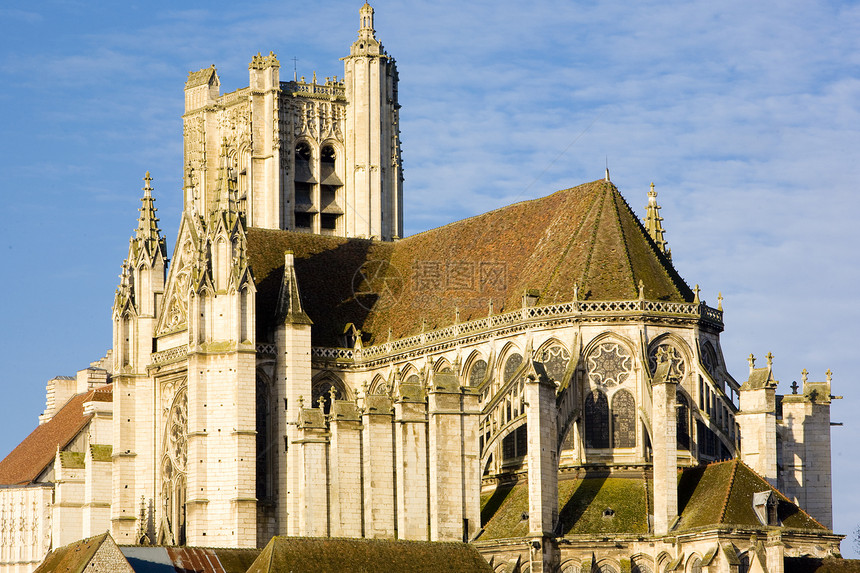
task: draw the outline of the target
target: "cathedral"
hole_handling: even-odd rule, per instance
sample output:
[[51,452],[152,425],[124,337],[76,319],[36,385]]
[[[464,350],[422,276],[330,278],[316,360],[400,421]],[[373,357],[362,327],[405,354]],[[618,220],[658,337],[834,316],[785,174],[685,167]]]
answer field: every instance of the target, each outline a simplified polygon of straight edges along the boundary
[[467,542],[495,572],[784,572],[812,560],[838,556],[841,537],[831,531],[830,372],[778,396],[772,358],[749,357],[749,372],[733,377],[721,352],[722,308],[706,305],[672,265],[653,183],[641,221],[606,173],[603,178],[404,238],[397,65],[376,37],[373,9],[366,3],[359,11],[359,32],[343,61],[343,76],[281,79],[277,56],[257,54],[249,64],[249,86],[223,95],[215,66],[190,73],[185,86],[183,211],[172,250],[158,226],[152,178],[146,173],[139,212],[113,303],[113,342],[108,354],[74,376],[51,379],[39,425],[0,465],[0,572],[32,572],[50,551],[107,532],[118,548],[165,546],[274,551],[292,537]]

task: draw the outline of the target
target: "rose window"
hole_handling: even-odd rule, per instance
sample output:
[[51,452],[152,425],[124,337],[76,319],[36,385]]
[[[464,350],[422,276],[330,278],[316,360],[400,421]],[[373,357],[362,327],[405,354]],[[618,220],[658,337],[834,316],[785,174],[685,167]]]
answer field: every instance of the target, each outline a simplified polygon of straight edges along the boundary
[[632,371],[632,357],[622,345],[615,343],[606,342],[599,345],[590,353],[587,363],[589,380],[594,384],[601,386],[610,387],[624,383],[629,377]]

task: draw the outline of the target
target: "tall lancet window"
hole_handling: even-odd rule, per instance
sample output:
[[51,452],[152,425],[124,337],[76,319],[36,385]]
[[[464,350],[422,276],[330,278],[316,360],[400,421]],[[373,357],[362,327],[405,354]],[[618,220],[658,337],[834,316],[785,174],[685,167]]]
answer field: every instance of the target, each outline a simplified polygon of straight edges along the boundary
[[636,444],[636,425],[635,400],[632,394],[626,390],[620,390],[613,396],[612,403],[612,417],[613,447],[618,448],[633,448]]
[[168,545],[185,545],[186,516],[187,417],[187,392],[184,385],[176,393],[171,404],[164,429],[162,461],[161,465],[162,491],[162,509],[159,530],[159,542]]
[[677,448],[684,450],[690,450],[690,425],[689,420],[690,410],[689,403],[685,396],[680,391],[676,393],[677,427]]
[[609,411],[607,398],[602,392],[595,390],[586,396],[584,405],[585,425],[585,446],[588,448],[609,448]]

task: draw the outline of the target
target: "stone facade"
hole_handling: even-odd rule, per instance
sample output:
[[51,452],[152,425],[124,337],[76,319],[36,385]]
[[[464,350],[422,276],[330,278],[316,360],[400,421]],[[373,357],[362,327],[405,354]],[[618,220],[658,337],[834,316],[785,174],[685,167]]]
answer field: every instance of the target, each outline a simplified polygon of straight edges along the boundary
[[[184,144],[184,207],[172,259],[158,224],[150,175],[146,174],[142,205],[113,305],[114,343],[107,362],[114,401],[91,404],[92,426],[80,448],[61,447],[41,488],[0,490],[2,505],[40,521],[33,548],[3,547],[5,563],[32,563],[48,548],[109,529],[117,543],[262,548],[276,535],[473,542],[498,571],[781,571],[783,556],[835,555],[840,541],[831,528],[829,414],[830,382],[804,382],[803,393],[778,397],[770,358],[741,384],[729,373],[719,345],[724,313],[700,300],[673,268],[652,184],[644,225],[608,178],[402,239],[402,198],[396,66],[374,35],[372,7],[363,5],[358,36],[344,60],[344,78],[281,81],[275,54],[252,57],[248,87],[222,95],[215,67],[191,73],[185,87]],[[63,400],[91,389],[92,375],[49,382],[44,420],[50,420]],[[719,505],[707,502],[697,479],[728,488]],[[612,487],[639,494],[637,507],[612,497]],[[50,518],[33,497],[52,491]],[[694,512],[695,505],[722,507],[722,513]],[[747,489],[731,489],[738,474]],[[564,503],[588,499],[572,511]]]

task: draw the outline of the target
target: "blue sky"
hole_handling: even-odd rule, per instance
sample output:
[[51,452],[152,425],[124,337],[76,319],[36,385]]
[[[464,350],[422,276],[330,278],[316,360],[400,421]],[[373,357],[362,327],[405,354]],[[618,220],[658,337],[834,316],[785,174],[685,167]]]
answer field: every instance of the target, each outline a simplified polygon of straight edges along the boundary
[[[607,159],[613,181],[641,217],[650,181],[655,183],[676,268],[689,283],[701,285],[703,298],[715,306],[718,291],[726,298],[723,352],[736,379],[746,380],[746,355],[772,353],[782,393],[805,367],[816,381],[832,368],[834,392],[846,397],[834,405],[833,454],[835,530],[848,535],[860,522],[860,496],[854,488],[860,427],[850,412],[860,409],[856,384],[860,315],[860,225],[857,221],[860,155],[860,4],[819,1],[636,2],[494,1],[406,3],[380,0],[375,3],[377,33],[399,68],[407,234],[601,177]],[[0,345],[7,401],[0,436],[0,457],[33,429],[44,406],[44,384],[52,375],[72,374],[102,356],[110,344],[110,304],[136,218],[144,171],[151,170],[162,226],[172,250],[181,202],[183,85],[188,71],[216,64],[224,93],[248,85],[247,64],[254,53],[273,51],[280,57],[282,78],[290,78],[295,56],[299,75],[343,75],[341,61],[357,32],[359,2],[255,2],[252,10],[233,2],[184,3],[51,1],[0,8],[0,105],[3,224],[0,293]],[[857,555],[848,539],[842,550]]]

